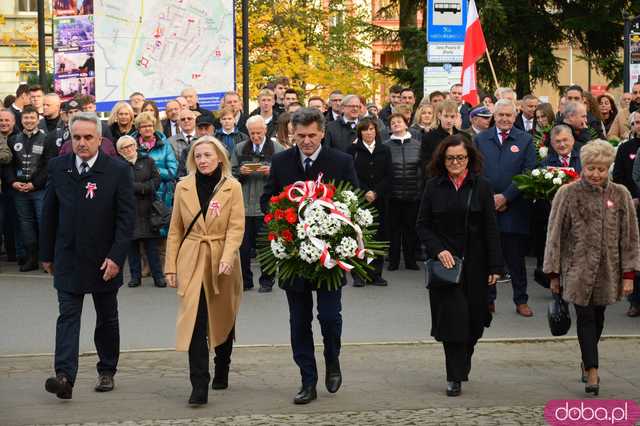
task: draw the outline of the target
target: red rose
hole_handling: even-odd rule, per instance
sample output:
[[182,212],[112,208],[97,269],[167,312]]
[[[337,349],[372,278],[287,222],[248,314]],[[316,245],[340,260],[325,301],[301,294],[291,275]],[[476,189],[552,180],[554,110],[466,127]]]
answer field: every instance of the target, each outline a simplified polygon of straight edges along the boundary
[[267,224],[273,220],[273,215],[269,213],[264,216],[264,223]]
[[286,241],[289,242],[293,241],[293,236],[292,232],[288,229],[286,229],[281,232],[281,233],[282,238]]
[[273,196],[271,197],[270,198],[270,203],[277,203],[279,201],[279,197],[277,196]]
[[277,236],[277,234],[273,232],[269,232],[268,236],[268,240],[271,241],[276,240]]
[[276,220],[280,220],[284,219],[284,212],[282,210],[278,209],[277,209],[274,214],[275,214],[275,218]]
[[290,224],[294,224],[297,220],[297,215],[294,209],[292,208],[288,208],[285,212],[285,220]]

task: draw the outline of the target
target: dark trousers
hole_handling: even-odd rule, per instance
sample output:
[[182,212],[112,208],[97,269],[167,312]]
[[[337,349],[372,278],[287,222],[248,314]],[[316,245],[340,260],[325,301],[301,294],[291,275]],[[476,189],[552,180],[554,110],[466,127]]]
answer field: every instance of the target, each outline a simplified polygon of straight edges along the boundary
[[[64,374],[74,384],[77,375],[78,365],[80,328],[84,295],[58,291],[59,314],[56,327],[55,368],[56,374]],[[115,374],[119,357],[119,345],[120,341],[117,296],[117,291],[112,292],[94,293],[92,295],[97,318],[94,336],[94,341],[99,359],[97,366],[98,374]]]
[[142,275],[141,266],[140,243],[144,244],[146,254],[153,279],[156,281],[163,279],[163,271],[158,249],[159,239],[150,238],[148,239],[133,240],[130,247],[128,258],[131,276],[131,280],[140,280]]
[[[251,270],[251,251],[256,248],[256,243],[257,237],[263,226],[263,216],[245,216],[245,230],[242,243],[240,249],[240,254],[244,289],[253,288],[253,273]],[[259,281],[260,286],[269,287],[273,287],[273,276],[271,276],[262,272]]]
[[34,247],[37,247],[38,235],[38,229],[41,222],[44,194],[44,190],[25,192],[14,191],[14,198],[21,236],[27,250],[34,250]]
[[607,306],[598,306],[594,305],[584,306],[575,305],[577,319],[576,322],[578,339],[581,351],[583,364],[585,369],[598,368],[598,343],[602,334],[604,323],[604,313]]
[[[207,388],[211,379],[209,368],[208,320],[208,309],[204,289],[202,289],[200,295],[197,314],[192,337],[188,352],[191,384],[195,388]],[[216,371],[221,370],[228,369],[231,361],[231,357],[233,346],[234,330],[233,328],[224,344],[215,347],[215,355],[214,362]]]
[[[314,343],[312,330],[313,308],[313,292],[309,290],[300,291],[286,290],[290,316],[291,343],[294,360],[300,369],[303,386],[316,385],[318,378],[317,368],[314,351]],[[323,289],[315,291],[317,295],[317,307],[318,313],[317,318],[320,323],[324,346],[324,356],[326,365],[338,363],[341,345],[342,320],[341,313],[341,289],[330,291]]]
[[8,257],[13,257],[24,258],[26,254],[22,239],[19,234],[19,229],[18,225],[17,212],[15,206],[15,200],[13,194],[14,191],[7,189],[0,196],[3,200],[4,219],[2,232],[3,232],[5,248]]
[[[527,279],[525,262],[525,258],[528,253],[528,236],[523,234],[505,233],[501,233],[501,238],[502,250],[506,265],[511,276],[511,280],[513,291],[513,301],[516,305],[528,303],[527,284]],[[489,286],[489,303],[494,303],[497,296],[497,286]]]
[[634,280],[634,290],[632,294],[627,297],[629,301],[632,306],[640,307],[640,276],[639,278],[638,274]]
[[467,342],[442,342],[444,346],[447,381],[455,381],[459,382],[463,381],[467,381],[471,368],[471,361],[477,339],[474,339]]
[[418,209],[419,205],[417,201],[409,201],[390,199],[387,215],[389,226],[390,243],[389,252],[389,263],[392,265],[399,265],[401,249],[404,257],[405,265],[415,263],[415,256],[417,244],[416,224]]

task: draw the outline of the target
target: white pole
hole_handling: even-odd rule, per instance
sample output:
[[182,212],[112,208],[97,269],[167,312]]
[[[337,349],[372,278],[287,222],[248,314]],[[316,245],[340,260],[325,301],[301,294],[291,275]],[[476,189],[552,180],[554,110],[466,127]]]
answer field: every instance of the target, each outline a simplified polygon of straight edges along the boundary
[[573,75],[573,48],[571,43],[569,46],[569,75],[570,85],[572,85],[574,84]]

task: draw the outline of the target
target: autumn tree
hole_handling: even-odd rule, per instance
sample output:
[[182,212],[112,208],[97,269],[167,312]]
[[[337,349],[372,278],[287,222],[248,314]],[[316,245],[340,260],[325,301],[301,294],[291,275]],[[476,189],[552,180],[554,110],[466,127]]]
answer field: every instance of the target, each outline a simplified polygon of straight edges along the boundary
[[[292,86],[305,96],[317,94],[325,95],[331,90],[339,89],[346,93],[358,93],[368,97],[372,94],[375,71],[364,61],[371,39],[365,11],[353,6],[347,7],[344,1],[330,1],[328,6],[322,6],[320,2],[301,0],[254,0],[249,3],[249,29],[250,91],[252,98],[273,76],[282,75],[291,78]],[[241,76],[241,33],[239,33],[237,47],[237,74]],[[241,20],[241,10],[235,15]],[[237,29],[242,30],[238,20]]]

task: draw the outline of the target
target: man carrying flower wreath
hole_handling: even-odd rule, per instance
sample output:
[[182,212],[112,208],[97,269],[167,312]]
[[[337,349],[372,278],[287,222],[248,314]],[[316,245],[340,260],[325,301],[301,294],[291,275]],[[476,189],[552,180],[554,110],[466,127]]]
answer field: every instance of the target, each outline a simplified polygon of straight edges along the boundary
[[[318,318],[323,336],[326,370],[325,383],[329,393],[335,393],[340,387],[342,380],[339,358],[341,343],[342,320],[341,315],[341,288],[333,289],[301,276],[294,279],[284,281],[280,280],[279,284],[286,292],[290,315],[291,344],[294,360],[300,369],[302,381],[302,387],[293,400],[295,404],[306,404],[317,398],[316,387],[318,376],[314,351],[314,344],[311,324],[313,317],[313,290],[317,295]],[[321,173],[325,182],[333,181],[336,186],[340,182],[348,182],[357,188],[358,182],[351,156],[321,144],[324,136],[325,120],[321,112],[314,109],[303,108],[293,114],[291,122],[296,146],[283,152],[275,154],[272,158],[270,174],[261,199],[261,209],[266,216],[269,212],[269,204],[276,195],[280,194],[285,187],[298,181],[316,180]],[[285,211],[278,214],[285,215],[293,213]]]

